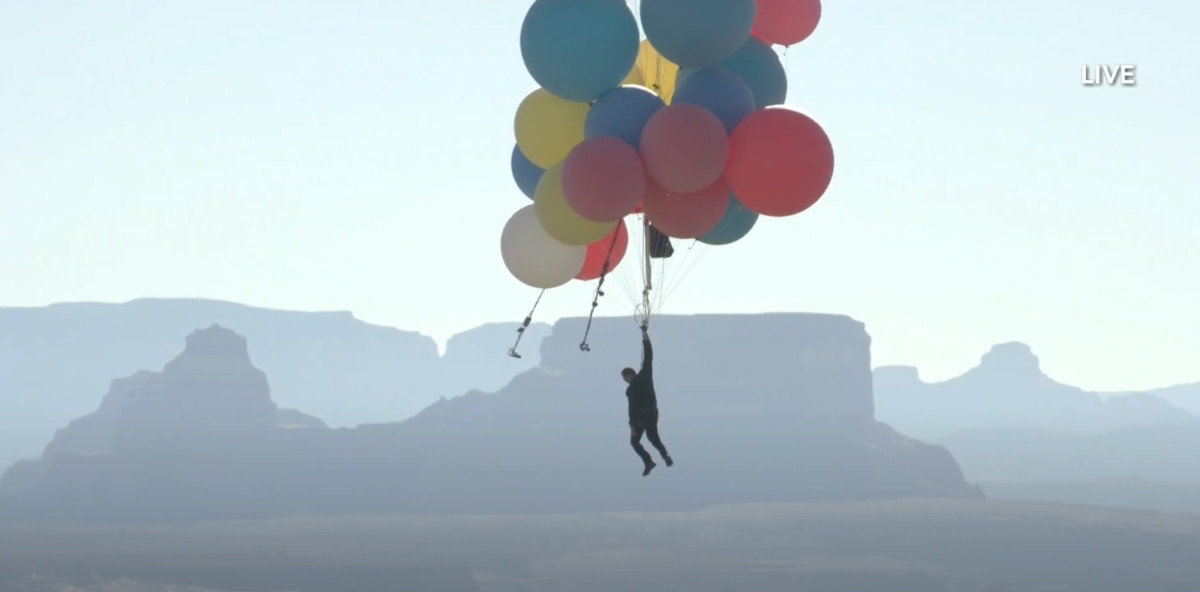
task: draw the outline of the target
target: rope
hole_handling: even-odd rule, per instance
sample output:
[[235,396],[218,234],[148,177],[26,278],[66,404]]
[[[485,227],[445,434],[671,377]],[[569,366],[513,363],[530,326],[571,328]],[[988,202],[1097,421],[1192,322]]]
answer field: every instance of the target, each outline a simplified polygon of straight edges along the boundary
[[535,301],[528,314],[524,319],[523,323],[517,330],[517,336],[513,345],[507,352],[508,356],[519,359],[523,357],[516,351],[525,332],[531,322],[534,313],[540,301],[546,290],[542,289],[539,293]]
[[651,256],[651,237],[649,216],[643,218],[643,229],[644,285],[642,296],[641,310],[638,314],[639,326],[642,330],[648,329],[651,312],[650,293],[653,287],[653,280]]
[[[683,279],[689,275],[695,268],[703,257],[708,251],[706,245],[694,239],[685,252],[683,265],[684,267],[683,271],[677,274],[674,283],[666,290],[665,294],[660,291],[659,302],[660,311],[664,303],[678,288],[683,283]],[[696,257],[689,257],[694,249],[698,249]]]
[[587,341],[593,321],[596,310],[598,306],[600,297],[605,295],[602,289],[605,280],[610,270],[611,256],[614,250],[620,234],[620,225],[613,233],[613,238],[608,248],[596,288],[583,338],[578,348],[584,352],[590,352],[590,346]]

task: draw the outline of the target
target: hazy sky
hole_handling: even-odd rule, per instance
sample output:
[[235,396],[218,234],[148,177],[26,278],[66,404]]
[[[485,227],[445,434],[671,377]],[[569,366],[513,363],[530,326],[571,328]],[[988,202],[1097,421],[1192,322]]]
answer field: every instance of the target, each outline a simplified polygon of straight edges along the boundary
[[[217,298],[279,308],[351,311],[367,321],[421,331],[441,339],[482,322],[520,320],[537,294],[508,275],[499,255],[499,234],[510,213],[529,203],[510,180],[509,165],[514,108],[534,86],[519,57],[518,32],[528,2],[512,0],[421,2],[214,0],[185,2],[0,0],[0,306],[34,306],[59,301],[123,301],[144,296]],[[874,338],[876,364],[917,364],[927,380],[959,374],[995,341],[1030,342],[1053,377],[1094,389],[1134,388],[1200,379],[1200,317],[1196,306],[1200,208],[1200,83],[1195,70],[1197,5],[1173,0],[1112,1],[910,2],[827,2],[818,32],[789,52],[790,103],[810,112],[827,128],[838,158],[833,182],[823,201],[799,217],[763,220],[741,243],[710,250],[662,308],[663,313],[787,311],[843,312],[864,321]],[[1138,88],[1082,88],[1079,70],[1084,63],[1133,63],[1140,69]],[[548,293],[537,320],[587,314],[592,287],[579,285]],[[629,301],[610,296],[601,312],[631,314]]]

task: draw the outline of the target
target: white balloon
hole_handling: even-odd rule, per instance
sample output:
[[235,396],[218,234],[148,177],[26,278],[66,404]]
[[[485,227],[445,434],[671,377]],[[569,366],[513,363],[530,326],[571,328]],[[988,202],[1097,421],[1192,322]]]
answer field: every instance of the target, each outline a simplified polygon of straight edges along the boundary
[[521,282],[534,288],[549,289],[566,284],[582,270],[587,255],[587,246],[574,246],[561,243],[548,235],[539,222],[534,205],[530,204],[515,212],[505,225],[501,239],[501,252],[505,265],[513,276]]

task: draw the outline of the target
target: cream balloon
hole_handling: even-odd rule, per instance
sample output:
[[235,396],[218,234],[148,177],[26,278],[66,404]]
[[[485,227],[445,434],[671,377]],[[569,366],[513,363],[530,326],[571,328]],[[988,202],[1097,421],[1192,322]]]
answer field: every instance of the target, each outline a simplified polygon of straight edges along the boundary
[[542,289],[550,289],[566,284],[581,272],[587,255],[587,246],[566,245],[553,239],[541,226],[534,205],[530,204],[515,212],[505,225],[501,238],[501,254],[506,267],[517,280],[531,287]]

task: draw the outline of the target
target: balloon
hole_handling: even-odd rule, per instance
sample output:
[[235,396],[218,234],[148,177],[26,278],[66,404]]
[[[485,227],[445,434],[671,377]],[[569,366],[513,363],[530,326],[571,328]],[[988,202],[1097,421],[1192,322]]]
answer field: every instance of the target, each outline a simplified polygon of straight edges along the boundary
[[622,260],[628,248],[629,238],[626,223],[622,220],[613,231],[600,240],[586,246],[586,257],[581,271],[576,275],[574,279],[585,281],[599,278],[605,271],[605,262],[608,262],[607,272],[611,273]]
[[818,25],[821,15],[821,0],[757,0],[757,13],[754,20],[753,35],[767,43],[788,46],[798,43],[808,38]]
[[548,168],[536,187],[534,203],[535,210],[542,227],[554,240],[569,245],[586,246],[600,239],[615,228],[617,222],[605,223],[593,222],[582,217],[571,208],[564,195],[562,182],[564,163],[560,162]]
[[529,199],[533,199],[537,184],[544,172],[544,170],[531,163],[521,152],[518,146],[514,145],[511,157],[511,165],[512,175],[517,185],[520,189]]
[[641,0],[640,15],[643,28],[649,41],[662,56],[681,67],[700,68],[715,65],[734,54],[749,36],[755,20],[755,0]]
[[501,238],[501,254],[506,267],[517,280],[533,288],[548,289],[566,284],[580,271],[585,261],[587,248],[583,246],[569,246],[553,240],[542,228],[538,220],[534,205],[530,204],[520,209],[510,217],[503,230]]
[[720,120],[708,110],[692,104],[678,103],[663,108],[649,119],[641,137],[640,150],[648,175],[662,187],[672,192],[687,193],[699,191],[714,183],[722,174],[729,152],[728,137]]
[[640,34],[634,14],[624,2],[609,0],[536,0],[527,12],[522,25],[520,37],[521,54],[529,73],[538,84],[553,94],[569,101],[588,102],[621,83],[634,66],[638,54]]
[[745,118],[730,136],[729,160],[725,172],[732,191],[745,207],[760,214],[779,217],[797,214],[812,206],[825,192],[832,178],[834,163],[833,151],[829,138],[819,124],[804,114],[786,107],[770,107],[756,112]]
[[674,104],[693,104],[708,109],[720,119],[727,133],[731,132],[740,121],[755,110],[755,98],[751,90],[740,76],[729,70],[719,67],[701,68],[689,74],[679,82],[674,97]]
[[788,87],[788,82],[785,69],[776,51],[758,39],[750,38],[734,55],[722,62],[720,66],[729,70],[740,76],[755,97],[755,109],[761,109],[769,106],[783,104],[786,98]]
[[646,193],[646,173],[639,154],[632,146],[614,136],[599,136],[584,141],[573,150],[564,162],[562,170],[562,190],[566,201],[574,212],[586,220],[603,223],[616,222],[632,212]]
[[664,234],[673,238],[691,239],[700,237],[714,229],[721,220],[727,208],[729,191],[727,182],[722,177],[708,187],[693,193],[672,193],[652,184],[647,190],[644,203],[647,219]]
[[639,147],[641,135],[646,123],[652,115],[664,107],[663,101],[649,89],[639,86],[626,86],[614,89],[606,93],[596,100],[589,110],[585,122],[585,138],[593,138],[601,136],[614,136],[623,140],[635,148]]
[[624,80],[622,81],[621,86],[635,85],[638,86],[646,86],[645,78],[639,64],[636,63]]
[[728,203],[723,215],[717,226],[696,240],[709,245],[727,245],[739,240],[748,234],[755,225],[760,215],[744,207],[731,192],[728,196]]
[[566,101],[540,88],[527,95],[517,110],[514,127],[516,140],[521,152],[535,166],[544,169],[565,159],[571,149],[584,140],[584,125],[589,107],[587,103]]
[[662,56],[653,46],[648,39],[643,39],[640,44],[636,69],[640,72],[641,82],[635,83],[646,87],[655,92],[665,104],[670,104],[676,87],[676,79],[680,67]]

